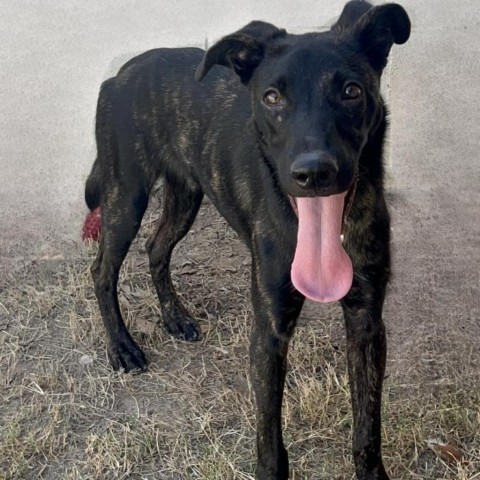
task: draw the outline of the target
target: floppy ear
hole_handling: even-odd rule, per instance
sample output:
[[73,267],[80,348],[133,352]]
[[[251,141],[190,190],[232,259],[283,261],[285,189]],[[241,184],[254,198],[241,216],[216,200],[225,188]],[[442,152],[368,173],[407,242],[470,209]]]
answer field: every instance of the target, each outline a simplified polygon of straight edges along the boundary
[[360,17],[370,9],[374,7],[366,1],[360,0],[352,0],[345,5],[343,10],[339,18],[336,22],[330,29],[336,33],[341,33],[347,31],[357,22]]
[[400,5],[392,3],[372,8],[362,15],[352,28],[351,32],[358,43],[361,49],[366,55],[373,68],[381,73],[386,64],[389,53],[393,43],[402,44],[406,42],[410,35],[411,24],[408,16],[405,10]]
[[256,21],[250,23],[243,28],[236,32],[223,38],[206,51],[204,58],[197,68],[195,76],[196,80],[201,81],[206,75],[212,66],[216,64],[225,66],[234,70],[240,76],[242,83],[247,83],[252,75],[254,70],[263,59],[268,41],[280,36],[284,35],[286,31],[266,22]]

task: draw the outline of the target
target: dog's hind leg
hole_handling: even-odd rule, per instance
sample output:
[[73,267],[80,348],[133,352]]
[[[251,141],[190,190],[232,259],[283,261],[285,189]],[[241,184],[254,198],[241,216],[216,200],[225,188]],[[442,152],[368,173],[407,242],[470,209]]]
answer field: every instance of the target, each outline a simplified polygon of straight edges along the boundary
[[[148,203],[149,187],[142,179],[140,169],[146,153],[143,137],[139,136],[131,143],[119,144],[116,138],[109,104],[104,97],[111,87],[110,83],[105,82],[99,101],[96,132],[98,156],[87,186],[87,200],[93,202],[91,207],[100,206],[102,227],[97,257],[91,269],[95,290],[107,336],[107,350],[110,363],[115,370],[123,368],[127,371],[146,368],[146,360],[144,354],[135,343],[127,330],[121,315],[117,294],[117,287],[120,268],[139,227]],[[94,192],[102,192],[98,196]]]
[[194,222],[203,198],[203,192],[198,184],[171,177],[167,173],[164,183],[164,197],[162,217],[156,231],[149,239],[146,246],[149,255],[151,275],[154,282],[161,306],[163,321],[167,331],[176,337],[191,341],[199,339],[200,331],[198,324],[189,314],[178,298],[173,287],[170,274],[170,262],[172,253],[175,246],[186,234]]
[[131,183],[123,188],[118,184],[111,188],[106,187],[102,195],[102,230],[97,257],[92,267],[92,275],[104,325],[106,329],[108,354],[111,365],[115,369],[123,368],[127,371],[146,368],[146,362],[144,354],[135,343],[127,330],[121,315],[117,294],[117,286],[120,268],[139,227],[148,202],[147,192],[142,187],[134,187]]

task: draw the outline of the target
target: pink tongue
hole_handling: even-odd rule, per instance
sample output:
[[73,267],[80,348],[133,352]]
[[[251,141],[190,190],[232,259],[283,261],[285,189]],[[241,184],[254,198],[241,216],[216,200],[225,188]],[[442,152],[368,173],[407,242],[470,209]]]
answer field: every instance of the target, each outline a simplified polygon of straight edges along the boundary
[[351,287],[353,279],[353,270],[351,261],[342,246],[340,237],[344,204],[346,193],[324,197],[302,198],[295,198],[298,214],[299,225],[298,229],[297,245],[291,271],[292,282],[296,289],[308,298],[320,302],[331,302],[341,299],[347,294]]

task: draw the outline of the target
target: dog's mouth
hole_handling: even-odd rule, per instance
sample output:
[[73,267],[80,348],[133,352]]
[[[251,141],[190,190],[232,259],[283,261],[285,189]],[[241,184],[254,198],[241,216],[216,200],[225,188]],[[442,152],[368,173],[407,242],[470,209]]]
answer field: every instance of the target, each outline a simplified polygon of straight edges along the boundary
[[292,282],[296,289],[308,298],[323,303],[336,301],[344,297],[350,289],[353,281],[353,271],[352,262],[342,246],[346,221],[354,200],[357,181],[356,176],[347,191],[325,197],[302,197],[290,198],[293,207],[298,217],[298,224],[297,245],[291,271]]

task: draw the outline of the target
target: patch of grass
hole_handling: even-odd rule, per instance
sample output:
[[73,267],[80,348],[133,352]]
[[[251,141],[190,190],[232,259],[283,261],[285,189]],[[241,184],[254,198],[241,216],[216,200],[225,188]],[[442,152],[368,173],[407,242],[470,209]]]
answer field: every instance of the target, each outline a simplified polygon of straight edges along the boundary
[[[120,300],[126,322],[151,361],[149,371],[137,376],[113,372],[107,364],[101,324],[88,269],[96,247],[82,248],[67,260],[46,258],[25,265],[12,273],[2,289],[2,312],[0,319],[0,479],[110,480],[114,479],[209,480],[250,480],[254,479],[255,445],[254,410],[248,376],[248,338],[251,321],[248,257],[245,250],[207,204],[188,239],[179,246],[174,263],[174,280],[188,309],[201,320],[205,338],[199,343],[189,344],[171,339],[158,324],[161,314],[149,275],[143,245],[155,217],[147,217],[139,240],[135,244],[122,270]],[[342,480],[355,478],[350,449],[352,424],[341,314],[335,307],[322,308],[308,306],[291,346],[284,406],[285,441],[290,453],[293,480]],[[452,364],[449,371],[442,364],[442,381],[412,383],[400,373],[387,377],[384,393],[384,458],[392,479],[455,480],[480,480],[480,373]],[[426,439],[439,438],[462,449],[468,462],[463,465],[446,464],[426,447]]]

